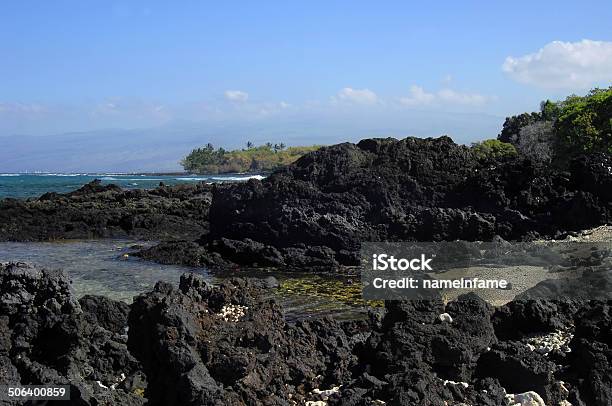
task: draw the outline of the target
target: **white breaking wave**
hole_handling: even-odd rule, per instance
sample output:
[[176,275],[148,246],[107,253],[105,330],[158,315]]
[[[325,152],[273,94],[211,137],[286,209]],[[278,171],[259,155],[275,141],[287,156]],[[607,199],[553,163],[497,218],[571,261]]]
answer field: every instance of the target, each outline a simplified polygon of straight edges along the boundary
[[208,178],[212,180],[225,181],[245,181],[251,179],[256,179],[261,180],[265,178],[265,176],[259,175],[254,175],[250,176],[246,176],[228,177],[214,177]]
[[84,176],[88,176],[88,174],[82,173],[73,173],[69,174],[61,173],[43,173],[39,174],[35,174],[33,175],[42,176],[46,176],[65,177],[71,177]]
[[200,180],[203,181],[211,179],[212,178],[204,177],[183,177],[179,178],[174,178],[175,180],[184,181],[196,181]]
[[0,174],[0,177],[16,177],[21,176],[21,174],[7,173],[2,173],[4,174]]
[[163,181],[168,179],[160,178],[116,178],[113,180],[132,181]]

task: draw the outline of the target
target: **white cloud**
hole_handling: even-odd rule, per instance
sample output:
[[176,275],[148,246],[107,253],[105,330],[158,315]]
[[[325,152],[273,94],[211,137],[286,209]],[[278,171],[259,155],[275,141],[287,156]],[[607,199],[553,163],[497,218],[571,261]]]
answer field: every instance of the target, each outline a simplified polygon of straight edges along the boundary
[[376,104],[378,101],[378,96],[372,91],[368,89],[354,89],[349,87],[345,87],[339,92],[335,98],[332,98],[332,101],[342,101],[351,103],[362,104]]
[[490,97],[476,93],[462,93],[449,89],[443,89],[438,92],[438,98],[444,102],[455,104],[470,105],[480,105],[486,102],[492,98]]
[[235,102],[245,102],[248,100],[249,94],[245,92],[238,90],[228,90],[224,92],[224,94],[225,98],[230,101]]
[[410,89],[410,96],[400,98],[400,102],[405,105],[423,105],[430,104],[434,101],[436,96],[432,93],[426,92],[423,88],[419,86],[413,85]]
[[578,42],[569,42],[553,41],[534,53],[518,57],[507,57],[502,67],[503,71],[516,81],[545,88],[574,89],[584,89],[600,83],[612,81],[612,42],[583,40]]
[[422,87],[414,85],[410,89],[410,95],[405,97],[400,98],[400,103],[407,106],[419,106],[437,104],[470,105],[481,105],[496,98],[484,95],[476,93],[462,93],[448,88],[442,89],[436,92],[427,92]]

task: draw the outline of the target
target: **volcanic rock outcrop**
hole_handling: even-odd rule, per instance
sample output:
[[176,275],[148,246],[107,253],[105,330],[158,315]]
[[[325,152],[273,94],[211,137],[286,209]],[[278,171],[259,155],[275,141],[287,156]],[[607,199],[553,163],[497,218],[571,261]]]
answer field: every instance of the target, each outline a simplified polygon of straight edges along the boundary
[[456,145],[448,136],[435,139],[367,139],[355,144],[346,143],[323,148],[304,156],[295,163],[274,173],[263,181],[253,180],[240,184],[213,186],[209,232],[202,235],[197,244],[183,242],[142,251],[142,257],[169,262],[168,252],[178,249],[192,254],[183,256],[186,264],[220,266],[236,265],[318,269],[344,265],[356,265],[359,248],[362,241],[392,241],[489,240],[497,235],[509,240],[522,240],[540,237],[557,237],[569,231],[583,229],[609,222],[612,215],[612,159],[607,155],[599,154],[577,157],[565,172],[548,166],[539,166],[520,158],[478,160],[467,146]]
[[6,199],[0,202],[0,240],[28,241],[65,238],[132,237],[169,241],[140,253],[142,257],[162,262],[214,267],[243,266],[266,266],[315,270],[355,264],[362,241],[392,241],[489,240],[497,235],[508,240],[522,240],[543,237],[559,237],[568,232],[606,224],[612,219],[612,158],[604,153],[575,157],[564,170],[536,164],[520,157],[485,159],[476,156],[470,148],[456,144],[448,137],[435,138],[367,139],[356,144],[346,143],[322,148],[305,156],[261,181],[252,179],[245,183],[162,187],[152,190],[124,190],[112,185],[104,186],[95,182],[69,194],[48,193],[37,199],[24,200]]
[[[70,282],[64,272],[42,269],[21,263],[0,264],[0,384],[70,385],[71,401],[67,404],[80,405],[114,404],[121,405],[143,405],[144,400],[132,385],[143,379],[139,362],[127,350],[127,317],[129,309],[127,305],[97,296],[87,296],[77,300],[71,291]],[[6,404],[23,404],[22,402],[5,400]]]
[[[445,305],[441,300],[400,302],[388,301],[383,309],[372,309],[369,320],[337,321],[327,317],[290,324],[284,320],[281,308],[265,294],[266,282],[258,280],[230,279],[214,287],[195,274],[184,274],[178,287],[160,281],[153,290],[137,297],[131,306],[93,295],[75,300],[65,274],[21,264],[3,264],[0,268],[0,384],[65,384],[71,386],[71,405],[292,405],[297,404],[326,405],[510,405],[518,399],[540,400],[548,405],[608,406],[612,398],[611,367],[612,302],[547,302],[535,300],[513,302],[495,309],[471,293]],[[567,341],[545,351],[530,343],[544,342],[553,336]]]
[[132,237],[158,240],[173,239],[195,239],[208,229],[208,210],[211,198],[210,187],[204,184],[171,186],[161,186],[152,190],[124,190],[114,185],[103,185],[98,181],[94,181],[77,190],[66,194],[47,193],[37,199],[8,199],[0,200],[0,241],[28,241],[114,237]]

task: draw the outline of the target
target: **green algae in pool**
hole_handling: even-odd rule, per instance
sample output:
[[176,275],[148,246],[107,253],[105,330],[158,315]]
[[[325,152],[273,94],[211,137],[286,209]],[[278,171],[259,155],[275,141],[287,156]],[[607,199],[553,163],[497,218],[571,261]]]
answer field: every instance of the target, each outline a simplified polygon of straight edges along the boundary
[[129,255],[137,247],[147,246],[153,243],[129,240],[110,240],[106,239],[51,242],[0,242],[0,262],[18,261],[33,263],[49,269],[62,269],[70,275],[75,293],[79,296],[87,294],[103,295],[116,300],[131,302],[134,296],[152,289],[156,282],[161,280],[177,285],[181,275],[185,272],[196,272],[214,284],[229,276],[242,276],[260,277],[275,276],[281,283],[281,287],[274,291],[273,297],[283,306],[288,322],[315,316],[332,315],[341,319],[362,317],[364,312],[359,280],[352,277],[356,282],[351,284],[351,277],[335,275],[318,275],[261,271],[250,271],[244,274],[214,275],[205,269],[171,265],[164,265],[138,259]]

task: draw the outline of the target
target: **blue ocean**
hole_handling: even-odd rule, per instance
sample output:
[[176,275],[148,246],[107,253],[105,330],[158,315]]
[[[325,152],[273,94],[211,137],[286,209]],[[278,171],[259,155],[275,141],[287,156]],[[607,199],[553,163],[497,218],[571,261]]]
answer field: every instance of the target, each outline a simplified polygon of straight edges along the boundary
[[74,190],[96,179],[100,179],[103,184],[115,184],[124,188],[152,189],[158,186],[160,182],[169,185],[202,182],[212,183],[217,182],[232,182],[245,181],[251,178],[264,178],[260,175],[244,174],[212,175],[148,175],[134,174],[74,173],[68,174],[54,173],[19,174],[11,173],[0,173],[0,199],[8,197],[17,198],[25,198],[36,197],[48,192],[66,193]]

